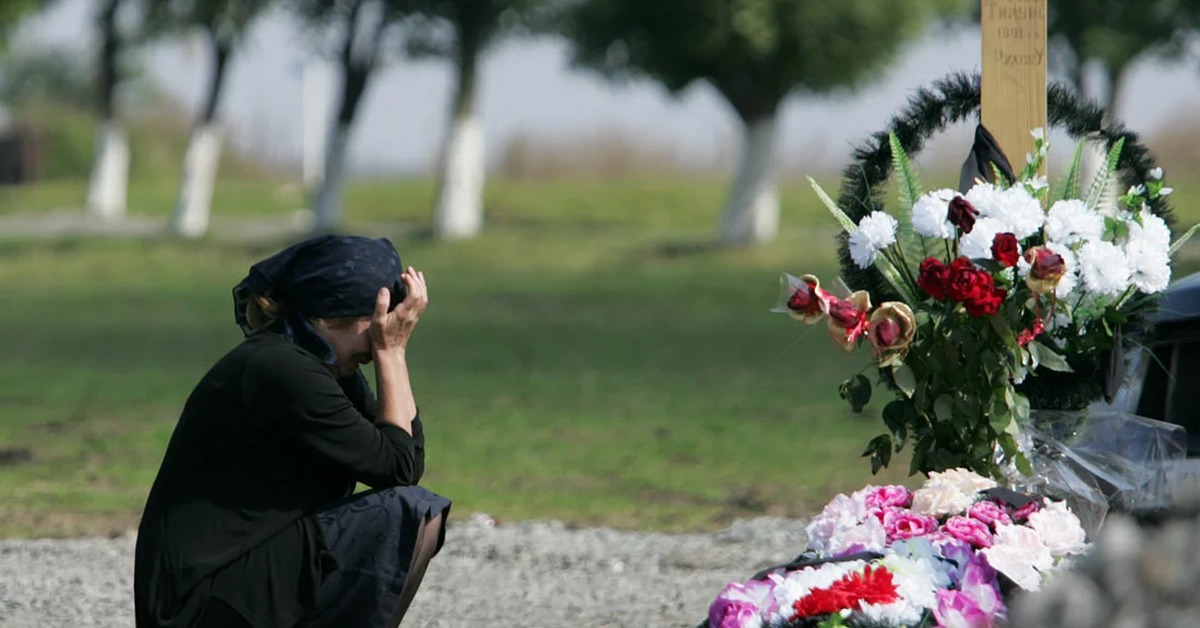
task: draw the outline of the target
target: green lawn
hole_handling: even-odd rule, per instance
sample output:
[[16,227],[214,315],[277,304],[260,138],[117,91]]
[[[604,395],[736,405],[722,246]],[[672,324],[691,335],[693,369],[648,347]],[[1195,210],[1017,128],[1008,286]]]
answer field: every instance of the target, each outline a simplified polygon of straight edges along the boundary
[[[370,227],[368,234],[394,235],[404,260],[427,271],[432,302],[410,350],[415,388],[428,431],[427,486],[455,499],[458,517],[480,510],[505,520],[554,517],[568,522],[672,530],[706,530],[755,514],[808,515],[834,494],[873,480],[860,448],[881,429],[878,399],[861,415],[852,415],[837,395],[837,383],[863,365],[863,355],[846,355],[828,339],[823,327],[808,328],[768,311],[777,298],[778,272],[814,272],[831,281],[835,272],[832,222],[806,189],[786,189],[783,232],[774,244],[746,251],[706,248],[722,199],[722,183],[701,181],[495,182],[488,191],[489,231],[475,241],[447,244],[397,236],[404,230]],[[231,318],[230,290],[251,264],[280,245],[102,239],[46,241],[5,238],[0,241],[0,447],[29,448],[33,459],[4,466],[0,476],[0,537],[114,532],[133,525],[181,406],[197,378],[241,337]],[[426,182],[360,184],[349,191],[347,210],[352,226],[427,222],[431,188]],[[217,214],[274,216],[300,205],[293,192],[274,184],[246,182],[223,187],[216,201]],[[0,212],[71,205],[81,190],[79,183],[0,192]],[[138,185],[131,193],[134,212],[162,214],[169,205],[171,186]],[[877,480],[904,481],[905,459]]]

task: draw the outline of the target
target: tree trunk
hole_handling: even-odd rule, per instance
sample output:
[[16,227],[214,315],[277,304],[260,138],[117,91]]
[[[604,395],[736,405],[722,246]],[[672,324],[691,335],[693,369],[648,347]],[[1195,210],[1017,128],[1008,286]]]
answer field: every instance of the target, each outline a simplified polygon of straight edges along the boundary
[[121,44],[117,27],[116,19],[121,0],[106,0],[97,15],[97,27],[100,32],[101,46],[98,56],[96,103],[97,117],[102,121],[97,130],[94,160],[86,203],[89,213],[107,220],[117,220],[124,216],[126,208],[126,192],[130,159],[128,143],[117,121],[115,102],[115,91],[119,81],[117,61]]
[[738,168],[721,220],[719,239],[722,244],[744,244],[769,241],[778,231],[780,210],[775,168],[775,153],[777,140],[778,116],[776,110],[745,121]]
[[120,220],[125,214],[130,155],[129,148],[124,132],[116,122],[110,119],[103,122],[97,130],[95,158],[88,191],[87,206],[89,213],[106,220]]
[[334,230],[340,225],[342,217],[342,197],[345,179],[345,159],[350,135],[351,123],[338,122],[331,131],[327,146],[324,174],[314,200],[315,228],[317,232],[329,232]]
[[485,171],[484,131],[475,110],[475,90],[479,52],[475,46],[463,46],[457,62],[457,84],[446,137],[443,147],[433,225],[435,238],[456,239],[473,237],[481,231],[483,220],[482,194],[486,176]]
[[190,138],[185,160],[180,192],[170,224],[171,232],[189,238],[201,237],[206,233],[209,223],[212,196],[217,176],[222,147],[222,130],[216,116],[231,51],[231,44],[221,40],[216,33],[209,33],[213,49],[213,71],[207,95]]

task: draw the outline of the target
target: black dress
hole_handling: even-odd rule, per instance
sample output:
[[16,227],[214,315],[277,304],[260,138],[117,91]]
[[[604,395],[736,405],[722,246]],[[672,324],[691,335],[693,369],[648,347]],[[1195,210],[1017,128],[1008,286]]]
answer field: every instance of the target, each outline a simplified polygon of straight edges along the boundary
[[[254,627],[294,626],[317,615],[323,584],[346,580],[333,577],[340,564],[355,562],[354,552],[393,557],[401,577],[409,564],[376,542],[355,541],[364,526],[377,526],[380,521],[353,520],[363,503],[386,509],[396,525],[385,545],[403,547],[415,530],[412,519],[448,513],[449,501],[419,488],[394,489],[348,498],[356,482],[379,488],[416,485],[424,470],[424,440],[420,418],[414,419],[412,435],[390,424],[375,423],[376,399],[361,374],[338,381],[316,356],[273,332],[252,335],[215,364],[190,395],[169,444],[139,525],[135,562],[135,608],[138,628],[188,626],[198,621],[210,599],[220,599]],[[359,530],[351,535],[334,533],[336,543],[327,542],[326,530]]]

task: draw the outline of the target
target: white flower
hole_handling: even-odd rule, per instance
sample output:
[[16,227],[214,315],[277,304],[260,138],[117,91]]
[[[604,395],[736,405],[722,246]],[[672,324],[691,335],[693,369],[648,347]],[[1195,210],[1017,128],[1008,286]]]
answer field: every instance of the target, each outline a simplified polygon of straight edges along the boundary
[[980,491],[996,487],[998,482],[990,478],[985,477],[964,468],[957,468],[939,472],[933,472],[929,474],[929,478],[926,482],[925,487],[934,484],[947,484],[965,492],[973,494]]
[[863,218],[855,232],[849,236],[849,244],[852,260],[861,268],[867,268],[874,263],[879,251],[895,242],[895,236],[898,223],[894,218],[885,212],[876,211]]
[[1083,553],[1087,548],[1086,535],[1077,516],[1067,508],[1065,502],[1045,500],[1045,507],[1031,514],[1028,519],[1028,525],[1040,535],[1043,543],[1054,558]]
[[964,469],[953,469],[942,472],[932,472],[923,487],[914,492],[912,510],[919,514],[931,515],[956,514],[966,511],[976,500],[976,492],[997,486],[994,481]]
[[1173,188],[1169,187],[1163,187],[1159,192],[1159,196],[1163,197],[1171,195],[1173,192]]
[[973,259],[992,259],[992,244],[995,237],[998,233],[1008,232],[1008,225],[994,218],[987,217],[976,220],[971,232],[962,236],[959,242],[959,249],[960,255]]
[[824,553],[829,554],[841,554],[852,548],[857,547],[857,551],[881,551],[887,546],[887,535],[883,524],[875,516],[868,516],[859,524],[848,527],[839,527],[825,544]]
[[1128,261],[1121,249],[1111,242],[1103,241],[1092,241],[1084,244],[1079,251],[1079,262],[1081,275],[1087,289],[1095,293],[1112,296],[1118,295],[1128,288],[1130,281],[1130,269]]
[[1045,225],[1047,239],[1065,244],[1072,244],[1082,241],[1101,240],[1105,229],[1105,219],[1097,212],[1088,207],[1085,201],[1073,199],[1058,201],[1049,210]]
[[1171,235],[1170,230],[1163,219],[1144,206],[1139,212],[1137,218],[1127,221],[1130,241],[1139,240],[1146,240],[1149,246],[1160,248],[1165,251],[1169,250]]
[[1040,141],[1045,139],[1045,131],[1044,127],[1038,127],[1031,130],[1030,134],[1035,141]]
[[1047,188],[1049,185],[1047,177],[1038,175],[1026,181],[1026,185],[1032,193]]
[[955,234],[955,227],[948,219],[948,203],[959,193],[950,189],[940,189],[921,196],[914,204],[912,210],[912,223],[915,231],[920,235],[947,239],[953,238]]
[[1169,254],[1166,248],[1154,246],[1145,239],[1129,240],[1124,249],[1124,253],[1130,268],[1130,279],[1133,285],[1144,293],[1151,294],[1165,290],[1170,282],[1171,271]]
[[982,215],[990,215],[999,209],[1002,203],[1003,190],[997,188],[994,184],[982,181],[972,186],[965,195],[966,200]]
[[[1023,186],[1016,186],[1004,190],[988,189],[979,189],[982,185],[977,185],[968,192],[967,197],[980,213],[981,218],[988,217],[997,219],[1007,227],[1003,232],[1012,232],[1019,240],[1028,237],[1041,229],[1045,221],[1045,213],[1039,201]],[[978,189],[978,203],[970,197]]]
[[1149,171],[1148,175],[1151,180],[1161,180],[1163,175],[1163,169],[1160,167],[1156,167]]
[[1127,192],[1127,196],[1140,196],[1146,193],[1146,189],[1145,185],[1137,184],[1138,185],[1131,186]]
[[994,535],[994,546],[981,550],[992,567],[1003,573],[1024,590],[1039,590],[1042,578],[1039,572],[1051,569],[1054,563],[1049,549],[1044,543],[1040,534],[1033,529],[1022,525],[1010,524],[999,524]]
[[832,539],[859,524],[865,516],[865,505],[862,501],[838,493],[824,508],[820,514],[812,518],[806,529],[810,547],[823,554],[832,553],[831,544]]

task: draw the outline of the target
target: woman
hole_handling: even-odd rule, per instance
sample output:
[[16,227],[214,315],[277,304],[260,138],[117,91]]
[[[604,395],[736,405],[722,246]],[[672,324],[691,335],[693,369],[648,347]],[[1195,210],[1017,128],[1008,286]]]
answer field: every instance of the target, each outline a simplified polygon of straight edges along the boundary
[[[429,562],[442,545],[450,501],[416,486],[425,466],[423,430],[409,381],[405,352],[408,340],[429,299],[423,273],[402,266],[397,252],[388,240],[326,235],[304,241],[254,265],[234,291],[235,317],[247,337],[200,380],[184,408],[147,501],[138,534],[135,567],[135,602],[138,627],[396,626],[402,618]],[[375,365],[377,400],[358,367],[373,360]],[[357,481],[377,489],[351,496]]]

